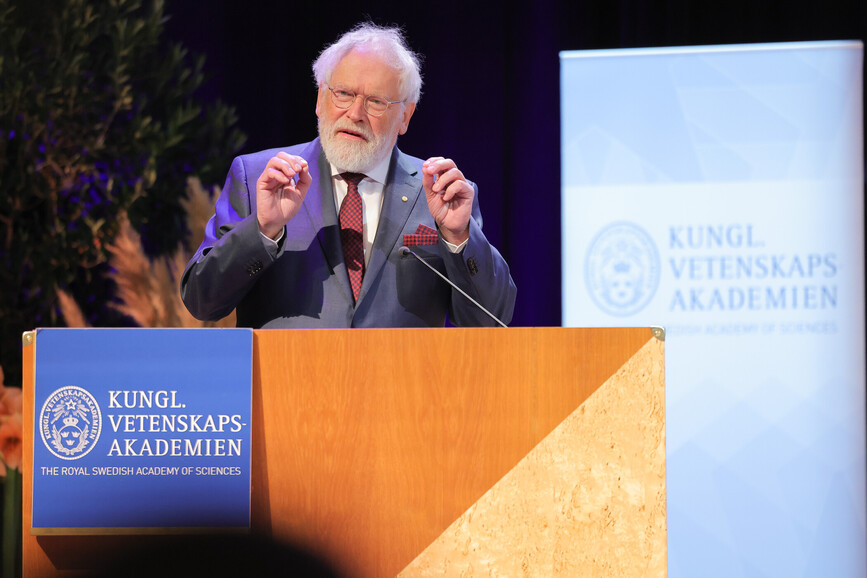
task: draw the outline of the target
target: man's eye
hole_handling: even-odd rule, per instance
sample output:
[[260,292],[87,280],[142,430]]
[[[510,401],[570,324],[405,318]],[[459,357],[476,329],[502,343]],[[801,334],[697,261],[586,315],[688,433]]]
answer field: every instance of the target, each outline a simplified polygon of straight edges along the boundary
[[334,91],[337,97],[341,99],[351,99],[355,96],[350,92],[342,90],[336,90]]
[[376,97],[369,97],[368,100],[369,104],[370,104],[377,107],[383,107],[387,106],[387,102],[383,99]]

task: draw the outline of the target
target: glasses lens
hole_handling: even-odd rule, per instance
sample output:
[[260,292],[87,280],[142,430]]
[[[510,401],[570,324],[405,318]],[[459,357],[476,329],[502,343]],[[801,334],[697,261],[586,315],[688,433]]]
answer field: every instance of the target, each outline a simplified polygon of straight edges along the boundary
[[365,101],[366,109],[372,115],[379,116],[385,113],[389,105],[389,103],[381,98],[373,96],[368,96]]
[[340,108],[348,108],[352,103],[355,99],[355,94],[341,89],[331,89],[333,102]]

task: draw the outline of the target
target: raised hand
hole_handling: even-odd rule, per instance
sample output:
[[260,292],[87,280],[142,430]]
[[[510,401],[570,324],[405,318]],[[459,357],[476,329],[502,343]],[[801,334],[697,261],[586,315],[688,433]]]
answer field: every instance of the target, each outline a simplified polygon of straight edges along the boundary
[[269,160],[256,185],[257,197],[257,217],[260,229],[263,234],[273,239],[277,238],[286,223],[296,215],[301,206],[312,181],[306,160],[301,157],[281,152]]
[[459,245],[469,238],[469,221],[471,217],[474,195],[474,188],[466,179],[453,160],[440,157],[431,157],[422,164],[423,182],[429,209],[444,239],[452,244]]

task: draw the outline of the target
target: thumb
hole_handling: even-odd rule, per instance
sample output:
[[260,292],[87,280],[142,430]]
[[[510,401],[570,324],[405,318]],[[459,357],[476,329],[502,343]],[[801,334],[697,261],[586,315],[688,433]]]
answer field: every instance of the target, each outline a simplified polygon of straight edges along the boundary
[[304,189],[308,188],[312,182],[312,177],[309,171],[308,165],[306,161],[302,163],[300,172],[298,175],[298,186]]
[[426,195],[430,196],[432,193],[432,187],[434,183],[434,177],[426,172],[423,171],[423,177],[422,182]]

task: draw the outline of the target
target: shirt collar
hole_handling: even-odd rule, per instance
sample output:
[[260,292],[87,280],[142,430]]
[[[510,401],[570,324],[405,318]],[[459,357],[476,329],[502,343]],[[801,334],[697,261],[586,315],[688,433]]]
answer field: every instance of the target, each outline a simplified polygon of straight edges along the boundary
[[[383,185],[385,184],[392,154],[387,154],[385,158],[376,165],[370,170],[364,173],[366,178],[377,182]],[[333,164],[329,163],[332,177],[339,175],[346,171],[338,168]]]

